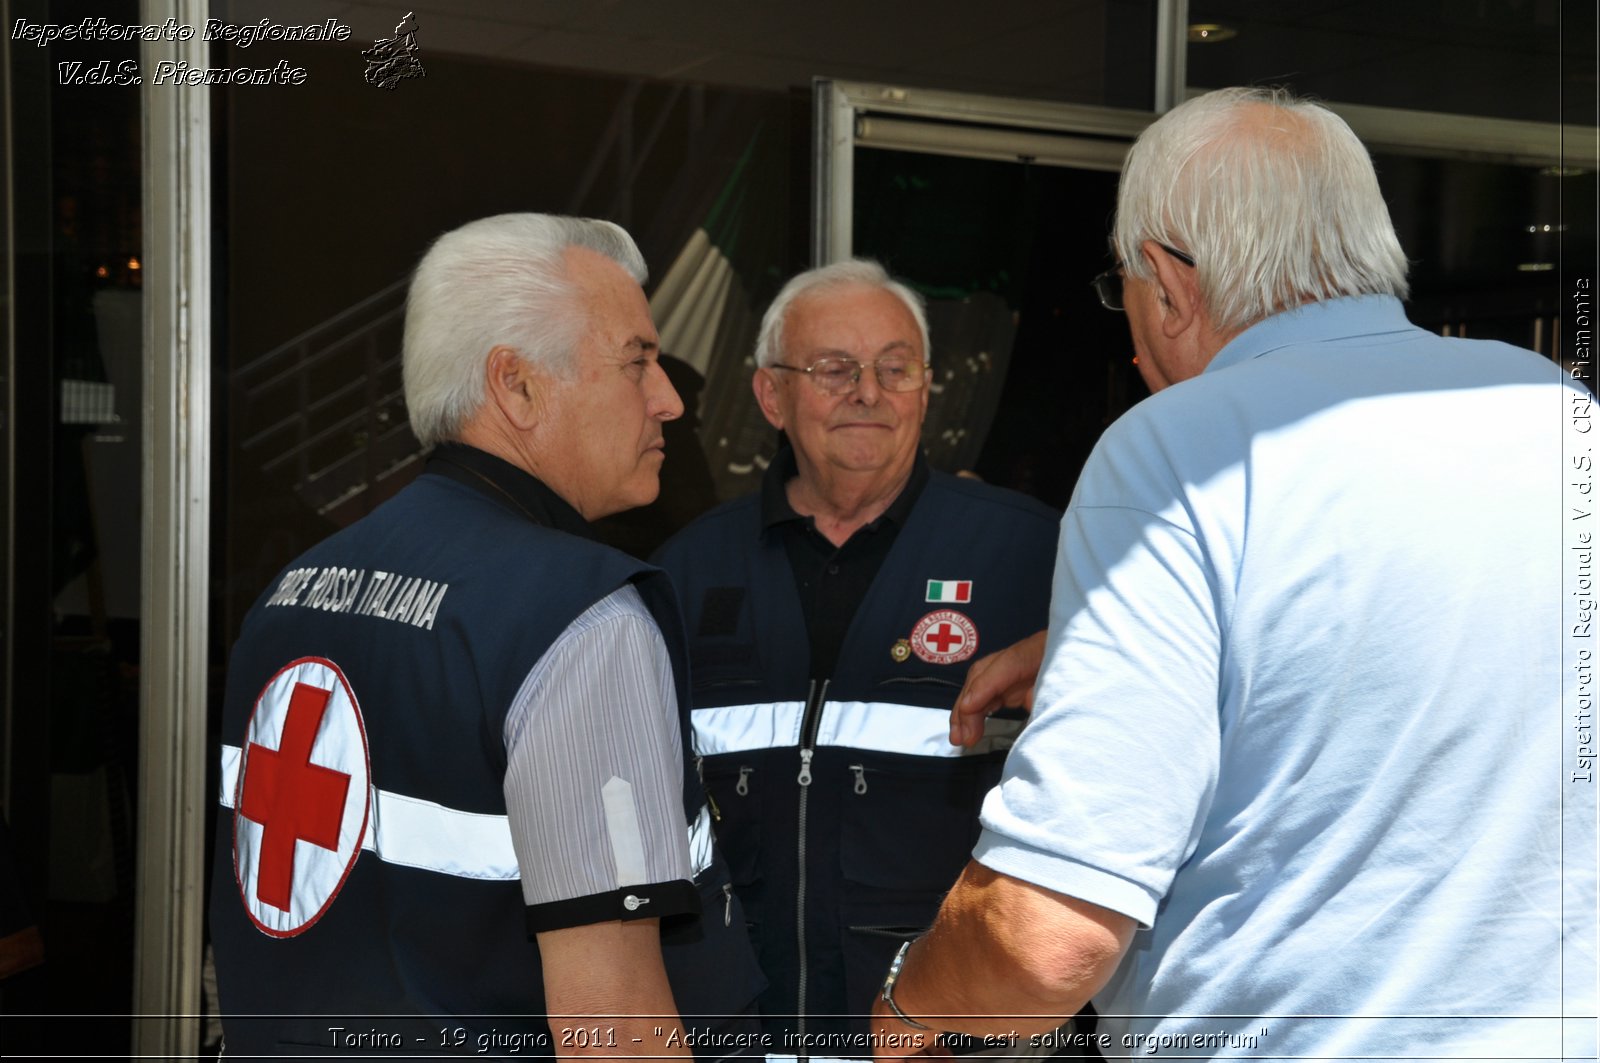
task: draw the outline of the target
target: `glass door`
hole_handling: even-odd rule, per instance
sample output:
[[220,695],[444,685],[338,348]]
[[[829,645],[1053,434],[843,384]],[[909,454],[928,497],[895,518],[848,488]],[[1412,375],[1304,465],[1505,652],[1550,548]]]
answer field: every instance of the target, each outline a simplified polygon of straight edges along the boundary
[[[141,113],[138,89],[75,81],[57,64],[117,64],[138,59],[138,42],[58,42],[46,47],[9,43],[6,60],[9,196],[7,216],[8,323],[6,436],[9,578],[7,588],[4,766],[7,845],[6,934],[32,926],[41,949],[0,984],[0,1054],[59,1054],[61,1026],[51,1016],[106,1015],[73,1023],[72,1044],[84,1054],[118,1056],[130,1053],[137,886],[141,620],[144,257],[141,194]],[[5,5],[5,25],[71,18],[64,5],[13,0]],[[98,12],[114,22],[138,22],[137,2],[103,4]]]
[[[1106,245],[1114,215],[1117,174],[1128,146],[1154,113],[822,80],[814,84],[813,259],[821,263],[855,255],[877,258],[929,298],[936,383],[923,443],[936,467],[966,471],[1064,507],[1084,461],[1104,427],[1147,393],[1135,369],[1124,319],[1099,307],[1087,281],[1111,262]],[[1562,160],[1595,156],[1594,131],[1557,125],[1333,104],[1369,146],[1403,246],[1413,260],[1410,314],[1417,324],[1440,332],[1500,339],[1558,358],[1560,338],[1558,259],[1594,261],[1595,173]]]

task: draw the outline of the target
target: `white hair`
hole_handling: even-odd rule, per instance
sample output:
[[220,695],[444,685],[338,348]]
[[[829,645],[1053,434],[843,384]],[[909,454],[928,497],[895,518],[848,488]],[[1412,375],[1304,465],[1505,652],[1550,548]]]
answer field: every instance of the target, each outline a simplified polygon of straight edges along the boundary
[[851,259],[805,271],[791,278],[779,292],[763,316],[755,351],[756,364],[760,367],[772,366],[783,354],[783,332],[789,310],[797,299],[821,292],[851,288],[881,288],[896,296],[905,306],[915,321],[921,338],[925,363],[932,362],[924,300],[921,295],[890,276],[878,262],[868,259]]
[[525,359],[564,374],[570,371],[577,342],[585,323],[574,306],[576,291],[568,279],[565,252],[579,246],[606,255],[642,284],[648,275],[644,260],[630,236],[621,227],[606,221],[518,212],[479,219],[438,237],[415,269],[407,298],[402,360],[405,397],[413,432],[424,446],[456,438],[486,398],[486,356],[496,345],[513,348]]
[[1272,314],[1311,301],[1345,295],[1380,294],[1407,297],[1407,263],[1380,190],[1370,155],[1345,122],[1326,108],[1295,98],[1283,89],[1230,88],[1192,98],[1158,119],[1140,135],[1126,158],[1119,186],[1113,244],[1127,275],[1149,280],[1152,272],[1139,251],[1146,239],[1185,250],[1195,260],[1202,299],[1215,324],[1224,330],[1239,330]]

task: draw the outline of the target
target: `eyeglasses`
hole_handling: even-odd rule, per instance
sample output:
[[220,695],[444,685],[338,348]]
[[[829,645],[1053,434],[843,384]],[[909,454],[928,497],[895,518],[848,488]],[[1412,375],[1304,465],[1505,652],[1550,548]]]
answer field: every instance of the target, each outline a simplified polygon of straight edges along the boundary
[[[1119,312],[1125,310],[1123,295],[1123,263],[1119,260],[1106,270],[1096,275],[1090,282],[1102,304],[1106,309]],[[1189,267],[1196,267],[1196,262],[1189,254],[1164,244],[1157,244],[1168,254]]]
[[866,363],[847,358],[823,358],[804,368],[775,363],[766,368],[806,374],[815,389],[824,394],[833,395],[847,394],[856,388],[865,369],[872,367],[878,385],[883,391],[902,392],[916,390],[923,385],[926,367],[919,358],[903,356],[890,356]]

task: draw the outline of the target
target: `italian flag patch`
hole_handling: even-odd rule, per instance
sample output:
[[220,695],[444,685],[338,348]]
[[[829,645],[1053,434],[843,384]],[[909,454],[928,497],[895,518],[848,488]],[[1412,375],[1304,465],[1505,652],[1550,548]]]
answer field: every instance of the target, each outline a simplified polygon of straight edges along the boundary
[[972,580],[928,580],[927,585],[926,601],[941,603],[963,603],[971,600]]

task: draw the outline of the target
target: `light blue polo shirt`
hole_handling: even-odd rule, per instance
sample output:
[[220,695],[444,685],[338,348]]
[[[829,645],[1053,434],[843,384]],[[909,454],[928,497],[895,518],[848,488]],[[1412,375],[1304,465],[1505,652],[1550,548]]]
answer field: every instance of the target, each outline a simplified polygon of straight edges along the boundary
[[1563,962],[1588,990],[1564,1002],[1594,1014],[1594,787],[1563,787],[1570,753],[1562,659],[1574,641],[1563,633],[1563,523],[1568,517],[1562,440],[1575,390],[1552,361],[1500,343],[1441,338],[1409,325],[1397,299],[1370,296],[1317,302],[1258,323],[1223,348],[1201,376],[1157,393],[1112,425],[1089,460],[1062,523],[1047,653],[1033,716],[984,806],[976,858],[990,868],[1132,916],[1143,928],[1096,1004],[1112,1042],[1107,1055],[1559,1055]]

